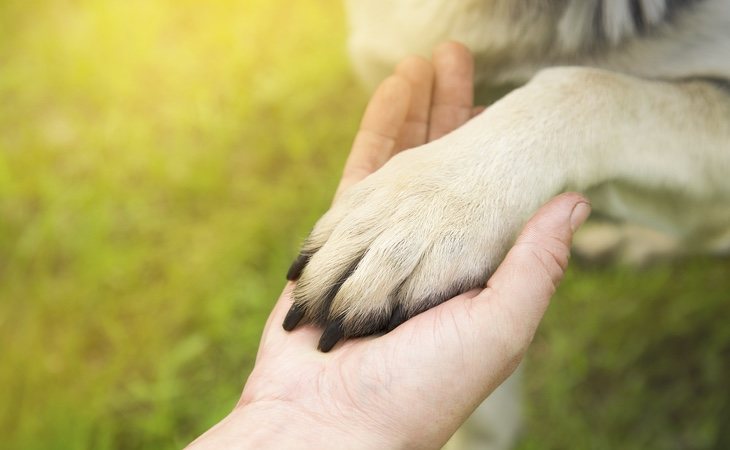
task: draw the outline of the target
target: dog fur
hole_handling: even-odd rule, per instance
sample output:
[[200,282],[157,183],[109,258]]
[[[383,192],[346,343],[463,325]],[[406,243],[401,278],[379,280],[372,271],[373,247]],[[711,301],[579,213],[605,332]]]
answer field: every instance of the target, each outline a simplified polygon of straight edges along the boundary
[[466,290],[484,285],[527,217],[551,197],[566,190],[585,192],[596,210],[618,220],[656,229],[675,237],[683,251],[721,251],[730,246],[730,0],[349,0],[347,4],[351,30],[350,48],[355,67],[365,81],[374,86],[407,54],[427,54],[434,45],[449,39],[461,41],[475,53],[479,85],[522,84],[458,130],[438,140],[395,156],[380,170],[349,190],[317,223],[290,275],[299,279],[293,295],[295,304],[284,326],[292,329],[301,319],[326,327],[320,347],[328,351],[339,339],[387,331],[412,316]]
[[525,219],[550,197],[566,189],[588,192],[595,210],[619,219],[657,228],[679,237],[687,248],[713,251],[727,244],[730,215],[730,93],[723,82],[730,79],[730,4],[725,0],[663,1],[611,1],[467,0],[440,2],[353,0],[349,2],[353,59],[364,77],[374,81],[388,73],[401,58],[449,38],[461,39],[476,53],[482,83],[527,82],[454,133],[419,148],[397,155],[376,173],[349,191],[319,222],[303,247],[302,273],[293,296],[302,318],[334,329],[333,337],[352,337],[382,331],[462,291],[482,285]]

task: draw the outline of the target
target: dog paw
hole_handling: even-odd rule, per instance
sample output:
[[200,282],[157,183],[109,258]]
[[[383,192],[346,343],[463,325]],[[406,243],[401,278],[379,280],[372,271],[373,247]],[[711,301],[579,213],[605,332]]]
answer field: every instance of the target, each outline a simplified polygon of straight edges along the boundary
[[342,339],[388,332],[406,320],[454,296],[474,288],[483,287],[491,273],[503,256],[513,235],[524,217],[525,207],[497,183],[480,183],[477,169],[473,180],[468,177],[470,166],[451,157],[451,164],[443,164],[444,156],[425,146],[396,156],[380,170],[355,186],[318,221],[288,273],[288,279],[297,281],[293,294],[293,305],[283,323],[285,329],[292,330],[300,323],[312,323],[324,329],[318,348],[326,352]]

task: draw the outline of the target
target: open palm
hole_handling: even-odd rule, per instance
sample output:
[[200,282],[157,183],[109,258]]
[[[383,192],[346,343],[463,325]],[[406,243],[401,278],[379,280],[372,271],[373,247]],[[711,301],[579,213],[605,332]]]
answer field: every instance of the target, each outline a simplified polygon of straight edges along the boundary
[[[572,234],[590,211],[582,196],[568,193],[555,198],[534,215],[484,289],[467,292],[409,320],[386,335],[347,340],[327,354],[316,349],[322,331],[308,324],[288,333],[281,325],[291,306],[292,283],[288,284],[266,323],[255,365],[235,411],[192,445],[201,448],[440,448],[467,417],[516,367],[523,356],[567,265]],[[382,166],[393,154],[435,139],[464,123],[475,113],[472,103],[472,61],[469,52],[460,44],[448,43],[436,49],[432,63],[420,58],[409,58],[398,67],[396,74],[382,83],[369,104],[345,169],[337,195]]]

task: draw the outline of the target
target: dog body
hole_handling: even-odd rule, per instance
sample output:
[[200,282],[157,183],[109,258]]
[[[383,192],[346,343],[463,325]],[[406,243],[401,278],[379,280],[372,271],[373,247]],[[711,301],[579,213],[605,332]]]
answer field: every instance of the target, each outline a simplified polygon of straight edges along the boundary
[[730,4],[725,0],[475,0],[435,1],[404,0],[387,1],[347,0],[350,31],[349,47],[355,68],[364,81],[373,85],[391,73],[394,65],[410,54],[428,55],[433,47],[449,38],[462,42],[477,56],[477,81],[493,85],[507,83],[524,84],[542,69],[558,66],[588,66],[646,78],[681,79],[700,77],[727,79],[730,75]]
[[378,332],[467,289],[483,285],[526,218],[552,196],[567,189],[589,193],[595,210],[619,219],[662,230],[693,250],[721,250],[730,242],[730,89],[730,5],[727,0],[557,1],[466,0],[442,2],[350,0],[354,64],[372,81],[390,72],[399,59],[447,38],[460,38],[475,50],[483,84],[528,80],[464,126],[441,139],[395,156],[380,170],[348,191],[317,224],[301,251],[307,263],[293,296],[305,319],[325,326],[337,318],[344,338]]
[[[595,211],[673,236],[685,251],[722,251],[730,246],[730,0],[488,0],[398,1],[348,0],[351,29],[350,48],[356,69],[372,85],[388,74],[408,54],[426,54],[438,43],[451,38],[464,43],[475,53],[479,85],[523,84],[458,130],[438,140],[395,156],[380,170],[348,191],[318,223],[302,249],[307,263],[294,292],[295,304],[305,319],[335,330],[343,338],[380,332],[463,291],[483,285],[525,220],[542,204],[561,191],[575,190],[587,193]],[[504,448],[512,439],[517,428],[518,407],[497,406],[512,424],[495,427],[491,448]],[[546,256],[545,266],[558,264]]]

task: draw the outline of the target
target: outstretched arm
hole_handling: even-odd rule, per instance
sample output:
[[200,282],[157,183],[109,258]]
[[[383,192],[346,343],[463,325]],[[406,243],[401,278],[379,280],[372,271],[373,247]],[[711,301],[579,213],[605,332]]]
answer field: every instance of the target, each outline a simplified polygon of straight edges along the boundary
[[[386,335],[347,341],[333,353],[324,354],[314,349],[322,331],[307,325],[286,333],[280,325],[291,306],[292,283],[288,285],[270,315],[263,334],[254,369],[247,382],[238,405],[226,418],[190,445],[190,449],[249,448],[333,448],[440,448],[474,409],[493,390],[514,370],[529,344],[566,267],[572,234],[588,215],[590,208],[581,195],[564,193],[544,206],[528,223],[509,254],[485,288],[470,291],[416,317]],[[432,65],[416,58],[403,63],[394,77],[386,80],[371,100],[342,179],[340,194],[384,164],[391,155],[443,133],[467,120],[472,113],[470,89],[471,80],[460,75],[453,81],[469,81],[451,91],[462,97],[445,96],[445,103],[437,102],[439,87],[426,88],[439,71],[438,53]],[[463,47],[451,44],[440,49],[460,68]],[[406,68],[415,69],[416,78],[401,77]],[[423,94],[435,100],[423,101]]]

